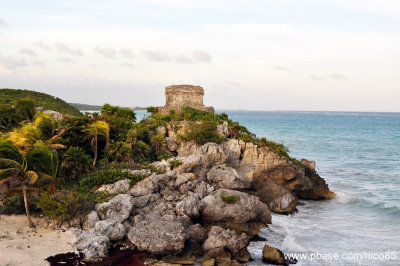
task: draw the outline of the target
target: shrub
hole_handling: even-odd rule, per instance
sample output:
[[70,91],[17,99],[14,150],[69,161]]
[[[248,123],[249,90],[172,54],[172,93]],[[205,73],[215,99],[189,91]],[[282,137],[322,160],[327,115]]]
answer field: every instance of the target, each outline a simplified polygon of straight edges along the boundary
[[115,140],[123,138],[124,139],[126,138],[128,130],[132,127],[132,124],[136,121],[136,117],[134,111],[128,108],[124,108],[107,104],[104,104],[101,110],[101,115],[104,120],[110,125],[110,139]]
[[113,168],[109,168],[111,169],[100,170],[93,173],[88,174],[80,180],[78,190],[82,192],[91,190],[105,184],[111,184],[121,180],[128,179],[134,182],[134,184],[142,180],[148,176],[138,175],[134,175],[127,171],[122,171],[124,170]]
[[180,160],[171,160],[169,163],[170,170],[172,170],[176,167],[178,167],[184,163]]
[[269,141],[265,138],[261,138],[258,142],[258,145],[262,146],[267,147],[283,156],[284,156],[290,159],[288,146],[287,147],[282,144],[271,141]]
[[[0,214],[10,215],[15,214],[25,214],[25,210],[24,199],[22,194],[15,194],[15,195],[8,199],[3,202],[3,205],[0,205]],[[28,206],[30,213],[37,213],[41,211],[36,207],[37,200],[38,199],[32,196],[28,196]]]
[[225,196],[221,194],[221,196],[220,194],[222,200],[227,203],[230,204],[234,204],[238,199],[239,201],[239,196],[234,195],[226,196]]
[[83,194],[68,190],[61,190],[52,195],[46,192],[43,192],[39,194],[37,206],[41,208],[44,215],[49,219],[55,222],[60,226],[66,221],[71,226],[71,221],[75,219],[79,219],[80,224],[89,211],[93,209],[96,202],[96,197],[94,193],[87,193]]
[[188,141],[193,140],[198,144],[202,145],[209,142],[217,143],[221,143],[225,138],[217,133],[217,126],[216,122],[212,121],[203,121],[199,123],[194,123],[188,124],[188,128],[186,129],[185,130],[184,134],[179,136],[181,140]]
[[156,113],[157,111],[156,107],[150,106],[151,107],[147,107],[146,110],[148,113]]

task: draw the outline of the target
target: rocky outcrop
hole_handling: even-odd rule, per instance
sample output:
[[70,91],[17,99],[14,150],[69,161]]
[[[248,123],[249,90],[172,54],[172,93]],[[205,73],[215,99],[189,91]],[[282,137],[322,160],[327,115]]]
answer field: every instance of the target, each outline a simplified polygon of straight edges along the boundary
[[149,252],[158,255],[166,254],[170,252],[180,252],[184,247],[185,241],[189,237],[185,232],[185,230],[181,223],[173,215],[167,215],[161,216],[157,213],[152,213],[143,217],[143,219],[133,225],[128,234],[129,240],[140,250]]
[[[127,179],[103,187],[99,190],[111,193],[123,193],[106,202],[96,205],[95,211],[89,213],[83,232],[79,235],[75,246],[89,257],[105,257],[110,242],[122,241],[139,250],[159,256],[167,255],[163,258],[169,262],[192,263],[195,256],[203,256],[202,260],[204,264],[235,265],[239,262],[246,262],[251,258],[247,249],[250,239],[259,233],[261,229],[271,222],[271,211],[279,213],[289,213],[295,210],[298,198],[315,199],[325,199],[333,196],[325,182],[315,171],[315,162],[303,160],[299,164],[294,162],[267,147],[259,147],[251,143],[235,140],[231,140],[218,144],[210,143],[200,146],[193,142],[175,143],[178,147],[169,148],[179,156],[151,164],[164,174],[151,173],[147,170],[126,170],[134,174],[149,176],[131,188]],[[270,246],[264,249],[265,261],[281,263],[281,254]],[[171,162],[178,160],[183,163],[171,169]],[[171,136],[169,126],[166,135]]]

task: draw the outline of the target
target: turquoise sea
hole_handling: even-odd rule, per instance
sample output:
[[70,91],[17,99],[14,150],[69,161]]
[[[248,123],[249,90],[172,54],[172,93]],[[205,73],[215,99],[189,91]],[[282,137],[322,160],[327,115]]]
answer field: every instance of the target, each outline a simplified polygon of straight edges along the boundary
[[[270,245],[280,248],[284,253],[297,255],[306,254],[308,258],[299,259],[298,265],[400,265],[400,113],[321,112],[217,111],[227,113],[231,119],[244,125],[258,136],[280,142],[288,146],[292,157],[315,160],[317,164],[317,172],[326,180],[330,188],[338,195],[335,199],[328,201],[301,201],[298,212],[290,216],[273,214],[272,224],[261,233]],[[251,243],[249,250],[254,257],[260,259],[264,242]],[[262,264],[259,259],[251,264],[256,265]]]

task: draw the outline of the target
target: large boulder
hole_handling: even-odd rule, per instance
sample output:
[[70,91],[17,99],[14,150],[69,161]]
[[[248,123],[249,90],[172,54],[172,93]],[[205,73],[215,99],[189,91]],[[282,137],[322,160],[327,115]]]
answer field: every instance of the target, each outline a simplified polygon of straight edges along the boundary
[[214,183],[220,188],[234,189],[241,188],[250,188],[251,184],[248,180],[241,178],[240,178],[235,169],[231,167],[224,164],[220,165],[217,165],[212,168],[211,169],[207,174],[207,180],[210,182]]
[[216,250],[226,248],[234,255],[247,246],[249,242],[249,237],[244,233],[237,233],[236,231],[228,229],[224,229],[218,226],[212,226],[207,238],[203,245],[203,248],[205,252],[212,250]]
[[109,221],[110,220],[105,220],[101,221],[98,221],[95,225],[95,231],[100,234],[103,235],[107,236],[111,241],[114,241],[123,239],[126,234],[126,232],[125,228],[121,223]]
[[147,194],[156,193],[160,190],[160,185],[167,183],[170,179],[170,177],[166,174],[160,174],[158,175],[154,173],[153,174],[141,181],[131,188],[129,192],[133,195],[131,196],[137,197],[142,196]]
[[185,233],[185,229],[179,221],[174,217],[170,215],[164,215],[162,216],[158,213],[152,213],[147,215],[133,225],[128,234],[129,239],[139,250],[149,252],[153,254],[160,255],[181,251],[184,247],[185,242],[189,236]]
[[263,249],[262,254],[263,252],[263,261],[267,263],[283,265],[287,262],[286,261],[284,254],[278,249],[270,246],[266,244]]
[[133,203],[132,196],[128,194],[119,194],[110,200],[101,204],[97,204],[95,208],[98,214],[102,220],[109,220],[115,222],[121,223],[125,221],[129,217],[133,207]]
[[77,237],[73,244],[77,249],[78,251],[82,251],[87,259],[92,259],[106,257],[108,253],[108,249],[110,245],[110,241],[108,237],[99,233],[94,230],[96,229],[91,229],[86,231],[82,231]]
[[294,194],[284,187],[271,182],[264,184],[263,188],[256,192],[256,196],[258,196],[262,202],[266,203],[271,211],[278,213],[289,213],[293,212],[296,208],[296,204],[298,200]]
[[258,197],[246,194],[247,193],[226,189],[219,189],[202,199],[201,204],[201,212],[203,220],[211,224],[215,222],[229,222],[241,224],[245,224],[249,222],[259,222],[265,224],[271,223],[271,214],[266,204],[260,201]]
[[111,194],[124,193],[128,192],[130,188],[130,180],[128,179],[123,179],[125,180],[121,180],[113,184],[109,184],[101,186],[97,191],[102,192],[107,192]]
[[83,228],[86,229],[90,229],[95,227],[95,225],[100,219],[96,211],[93,210],[87,215],[86,220],[83,225]]

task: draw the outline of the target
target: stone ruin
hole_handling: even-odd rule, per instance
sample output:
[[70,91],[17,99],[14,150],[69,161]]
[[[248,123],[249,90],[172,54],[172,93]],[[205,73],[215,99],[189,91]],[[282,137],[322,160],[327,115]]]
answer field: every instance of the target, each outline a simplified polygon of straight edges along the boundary
[[161,107],[157,107],[157,112],[164,114],[169,114],[170,110],[174,110],[180,112],[182,108],[186,106],[198,109],[203,111],[214,112],[214,107],[208,107],[204,106],[203,102],[204,90],[201,86],[185,85],[172,85],[165,88],[166,102],[165,106]]

